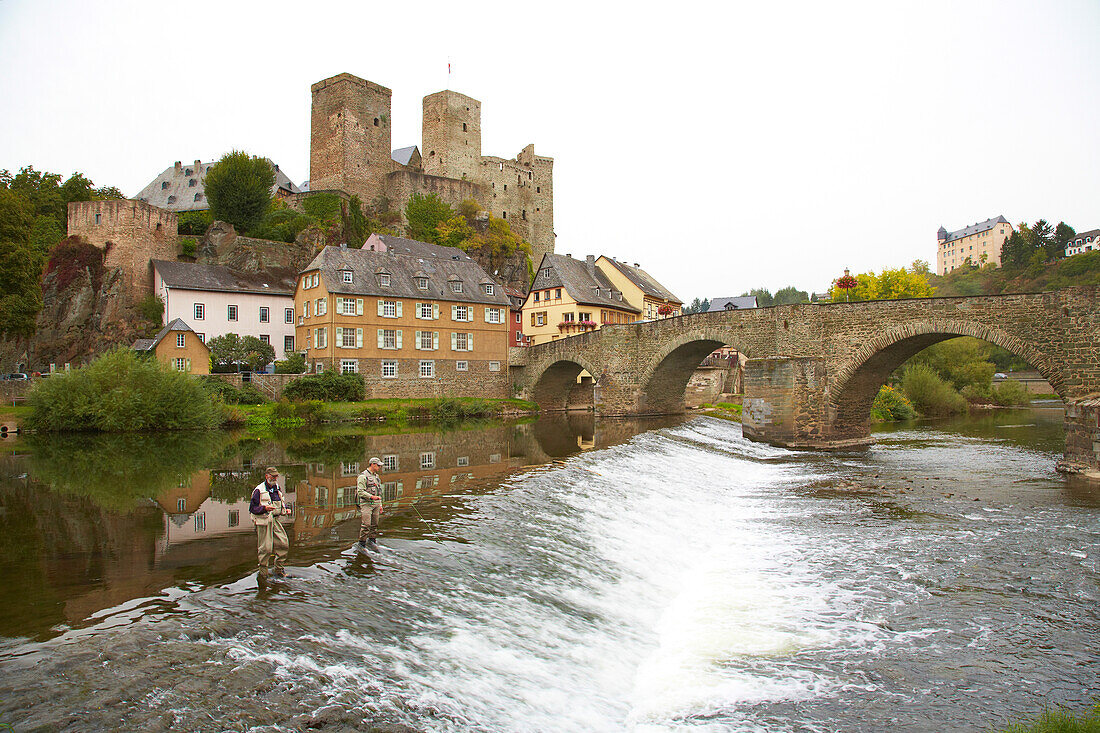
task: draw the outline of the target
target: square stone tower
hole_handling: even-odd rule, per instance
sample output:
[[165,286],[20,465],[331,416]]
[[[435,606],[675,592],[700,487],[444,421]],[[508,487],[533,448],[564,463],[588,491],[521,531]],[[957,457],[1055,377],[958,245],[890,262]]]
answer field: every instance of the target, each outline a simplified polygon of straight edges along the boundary
[[423,97],[422,142],[424,147],[422,154],[424,170],[426,174],[458,179],[476,180],[479,175],[481,152],[481,103],[477,100],[457,92],[446,90]]
[[384,191],[386,177],[395,167],[391,159],[391,90],[382,86],[347,73],[343,73],[312,85],[311,145],[310,162],[310,191],[341,190],[358,196],[365,206]]

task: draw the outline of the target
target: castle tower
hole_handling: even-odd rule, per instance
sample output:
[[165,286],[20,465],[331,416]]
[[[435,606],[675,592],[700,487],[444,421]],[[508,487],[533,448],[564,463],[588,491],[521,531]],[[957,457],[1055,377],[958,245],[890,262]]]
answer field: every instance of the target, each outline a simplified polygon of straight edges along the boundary
[[310,187],[311,191],[342,190],[358,196],[363,204],[367,204],[384,191],[386,177],[394,168],[391,158],[391,90],[382,86],[347,73],[343,73],[316,83],[311,86],[312,100],[310,161]]
[[478,180],[481,154],[481,113],[479,101],[463,94],[447,90],[428,95],[423,100],[422,143],[423,168],[427,174],[457,179]]

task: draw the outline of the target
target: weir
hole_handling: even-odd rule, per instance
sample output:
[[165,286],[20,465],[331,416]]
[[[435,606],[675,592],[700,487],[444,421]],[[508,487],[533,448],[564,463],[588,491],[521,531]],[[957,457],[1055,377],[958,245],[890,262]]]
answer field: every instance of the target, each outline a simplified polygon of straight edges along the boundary
[[746,356],[743,427],[747,439],[799,449],[835,449],[869,444],[870,406],[891,372],[916,353],[940,341],[968,335],[993,343],[1025,359],[1043,376],[1066,405],[1067,446],[1059,470],[1100,476],[1100,287],[1088,286],[1031,294],[791,305],[697,314],[627,325],[605,325],[599,330],[522,349],[512,349],[511,376],[518,395],[539,402],[545,411],[588,406],[573,384],[583,368],[595,379],[590,403],[597,416],[676,414],[684,411],[684,392],[691,374],[705,356],[724,344]]

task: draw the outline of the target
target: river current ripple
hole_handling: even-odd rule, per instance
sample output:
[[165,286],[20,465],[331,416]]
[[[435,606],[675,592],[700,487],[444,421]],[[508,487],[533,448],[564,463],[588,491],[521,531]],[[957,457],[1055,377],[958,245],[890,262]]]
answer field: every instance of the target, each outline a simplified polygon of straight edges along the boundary
[[795,452],[748,442],[734,423],[697,418],[453,494],[422,512],[418,534],[387,533],[380,553],[360,554],[348,548],[355,527],[334,537],[329,548],[291,556],[293,580],[274,590],[258,590],[253,574],[214,584],[186,584],[105,612],[87,626],[44,641],[0,639],[0,719],[17,729],[237,730],[366,729],[433,731],[985,731],[1012,718],[1033,716],[1045,705],[1087,706],[1100,695],[1100,493],[1054,473],[1058,451],[1040,440],[1018,438],[1034,425],[1002,425],[981,433],[918,426],[889,432],[868,452],[841,454]]

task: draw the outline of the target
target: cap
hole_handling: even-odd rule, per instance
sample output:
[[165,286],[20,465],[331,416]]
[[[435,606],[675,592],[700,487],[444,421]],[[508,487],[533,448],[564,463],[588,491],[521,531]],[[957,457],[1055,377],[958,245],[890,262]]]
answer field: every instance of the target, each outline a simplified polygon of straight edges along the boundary
[[382,466],[382,463],[380,459],[376,457],[371,457],[369,460],[368,465],[375,464]]
[[265,469],[265,475],[279,475],[279,472],[277,468],[273,466],[270,466]]

